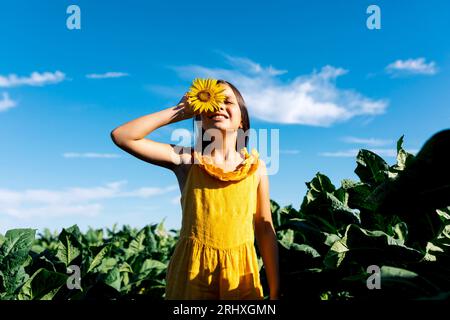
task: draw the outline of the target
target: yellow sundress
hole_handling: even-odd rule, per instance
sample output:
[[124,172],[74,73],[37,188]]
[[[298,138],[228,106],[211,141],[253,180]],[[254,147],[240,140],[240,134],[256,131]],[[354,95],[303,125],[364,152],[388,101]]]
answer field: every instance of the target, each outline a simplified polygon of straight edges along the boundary
[[260,280],[258,263],[254,243],[254,217],[257,206],[257,193],[258,177],[256,173],[259,163],[259,153],[253,148],[250,155],[245,147],[240,152],[245,158],[234,171],[226,172],[213,164],[209,156],[193,152],[195,162],[191,165],[181,197],[182,213],[182,225],[180,231],[180,236],[168,265],[166,277],[165,300],[191,300],[264,300],[263,290]]

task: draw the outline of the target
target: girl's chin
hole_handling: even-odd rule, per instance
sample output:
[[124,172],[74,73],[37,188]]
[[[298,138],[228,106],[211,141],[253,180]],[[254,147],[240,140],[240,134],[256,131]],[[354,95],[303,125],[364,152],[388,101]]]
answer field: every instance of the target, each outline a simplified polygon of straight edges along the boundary
[[220,123],[215,123],[213,124],[212,124],[210,128],[223,130],[230,129],[228,125]]

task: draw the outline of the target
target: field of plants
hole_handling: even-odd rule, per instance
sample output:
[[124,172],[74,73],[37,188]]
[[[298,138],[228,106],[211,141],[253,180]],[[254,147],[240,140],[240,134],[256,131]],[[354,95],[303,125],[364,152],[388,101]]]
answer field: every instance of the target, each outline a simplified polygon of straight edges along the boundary
[[[397,161],[391,165],[370,150],[361,149],[357,155],[355,172],[360,181],[344,179],[339,187],[334,186],[326,175],[319,172],[307,184],[308,189],[299,208],[290,206],[280,207],[275,201],[271,201],[272,215],[279,243],[282,299],[340,300],[391,299],[450,299],[450,160],[446,151],[450,149],[450,129],[436,134],[427,141],[415,157],[403,149],[403,136],[397,141]],[[91,300],[106,299],[163,300],[166,268],[179,235],[178,230],[166,230],[163,222],[146,226],[140,230],[126,226],[121,229],[90,229],[83,234],[75,225],[57,234],[49,231],[36,235],[35,229],[13,229],[0,236],[0,299],[39,300]],[[261,278],[267,295],[268,289],[262,260],[259,256]]]

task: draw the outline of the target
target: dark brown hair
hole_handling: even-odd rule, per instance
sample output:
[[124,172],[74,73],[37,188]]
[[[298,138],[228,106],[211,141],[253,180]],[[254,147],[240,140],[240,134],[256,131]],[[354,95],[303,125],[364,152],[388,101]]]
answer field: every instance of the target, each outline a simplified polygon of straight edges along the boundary
[[[238,89],[232,84],[226,80],[218,79],[217,83],[221,84],[225,84],[229,86],[232,90],[236,98],[239,107],[241,112],[242,129],[238,129],[238,135],[236,143],[236,151],[238,151],[238,141],[242,141],[241,135],[244,134],[245,143],[244,144],[247,149],[248,147],[248,142],[249,138],[248,135],[250,127],[250,121],[248,111],[244,99]],[[201,129],[201,142],[202,154],[207,144],[208,146],[211,142],[207,141],[203,141],[205,131],[203,127]],[[195,133],[195,121],[201,121],[201,117],[199,114],[194,117],[193,127]]]

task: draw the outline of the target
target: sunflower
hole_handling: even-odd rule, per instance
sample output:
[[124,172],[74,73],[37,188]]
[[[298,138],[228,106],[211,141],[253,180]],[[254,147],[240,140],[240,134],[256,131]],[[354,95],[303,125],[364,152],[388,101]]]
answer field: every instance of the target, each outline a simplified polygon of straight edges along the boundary
[[192,107],[194,113],[196,114],[210,111],[214,112],[220,110],[220,104],[224,102],[225,98],[223,92],[225,89],[221,84],[217,83],[217,79],[204,79],[196,78],[193,82],[191,87],[188,93],[188,102]]

